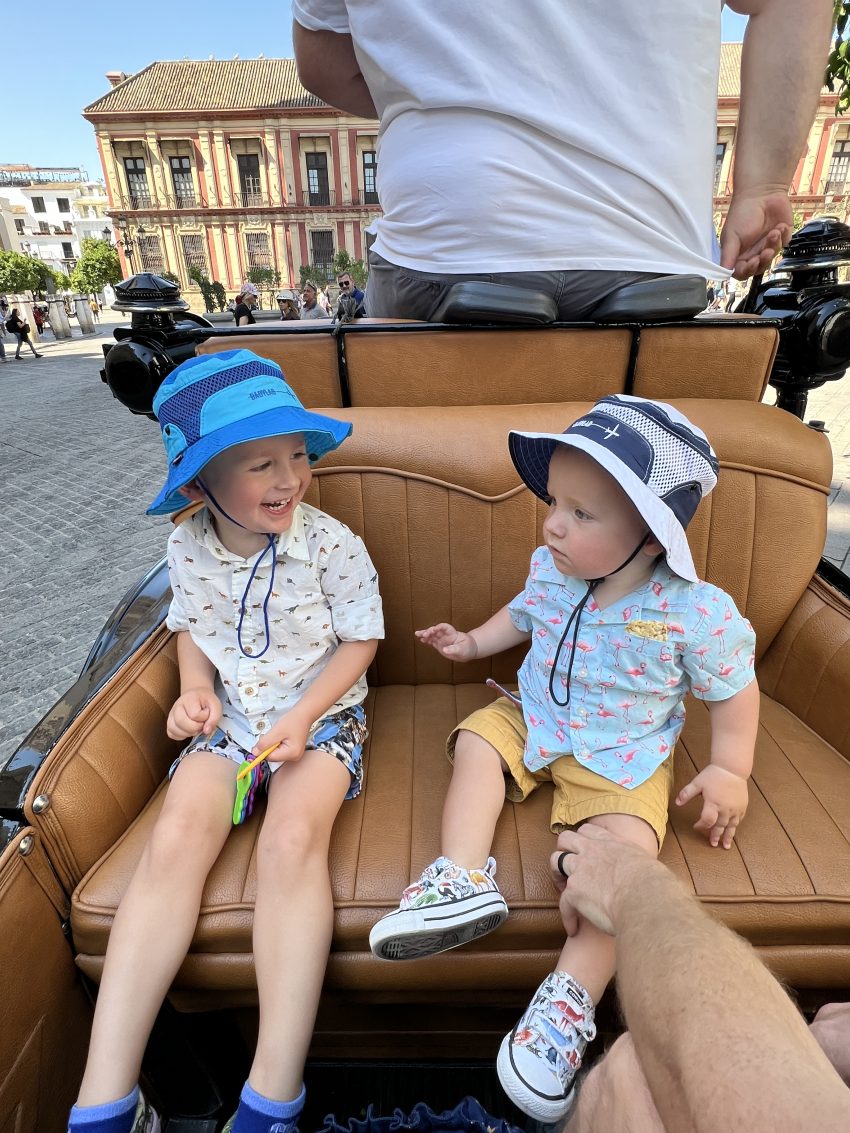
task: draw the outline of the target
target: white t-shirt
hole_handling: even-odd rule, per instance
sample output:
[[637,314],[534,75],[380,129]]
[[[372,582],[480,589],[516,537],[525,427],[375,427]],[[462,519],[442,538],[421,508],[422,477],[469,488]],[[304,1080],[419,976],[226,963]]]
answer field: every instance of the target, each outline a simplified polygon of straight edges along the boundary
[[304,28],[351,34],[358,62],[379,113],[378,190],[385,216],[376,223],[375,251],[396,265],[449,273],[545,270],[622,270],[719,275],[712,257],[712,215],[721,0],[523,0],[520,4],[494,0],[293,0],[294,17]]

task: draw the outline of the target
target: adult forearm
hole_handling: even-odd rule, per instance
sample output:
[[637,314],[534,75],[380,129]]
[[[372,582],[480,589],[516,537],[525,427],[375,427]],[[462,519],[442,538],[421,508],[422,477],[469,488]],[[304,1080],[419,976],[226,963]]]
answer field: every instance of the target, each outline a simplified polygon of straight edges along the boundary
[[653,865],[636,884],[621,891],[616,917],[618,988],[626,1019],[655,1103],[667,1128],[682,1133],[714,1133],[718,1129],[770,1129],[772,1133],[790,1133],[805,1128],[850,1128],[850,1095],[809,1033],[795,1007],[746,943],[712,920],[662,867]]
[[740,110],[734,169],[734,193],[744,195],[769,188],[784,190],[789,187],[813,120],[824,75],[832,24],[832,0],[747,0],[730,6],[750,16],[743,47]]
[[331,106],[363,118],[374,119],[379,118],[371,95],[359,67],[354,51],[351,37],[328,31],[316,31],[305,29],[296,20],[293,24],[293,46],[299,78],[306,88]]

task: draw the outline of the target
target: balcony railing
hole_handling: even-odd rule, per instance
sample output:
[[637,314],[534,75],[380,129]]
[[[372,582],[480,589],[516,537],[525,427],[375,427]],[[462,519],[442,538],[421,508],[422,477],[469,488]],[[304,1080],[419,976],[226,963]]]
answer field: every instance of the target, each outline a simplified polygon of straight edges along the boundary
[[155,204],[150,193],[132,192],[121,198],[122,209],[129,211],[154,208]]
[[302,194],[302,202],[304,207],[334,207],[336,204],[336,192],[326,189],[312,192],[306,192]]
[[818,191],[820,195],[843,196],[850,192],[850,182],[846,179],[827,178],[821,182]]

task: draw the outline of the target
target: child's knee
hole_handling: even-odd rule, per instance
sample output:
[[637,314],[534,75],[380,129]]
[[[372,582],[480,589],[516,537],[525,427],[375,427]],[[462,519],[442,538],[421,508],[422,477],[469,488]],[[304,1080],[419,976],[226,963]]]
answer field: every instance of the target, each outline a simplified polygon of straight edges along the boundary
[[462,728],[457,734],[454,747],[453,762],[456,767],[461,764],[498,767],[501,773],[505,774],[509,772],[509,766],[496,748],[487,740],[478,734]]
[[258,840],[257,855],[259,870],[269,870],[276,874],[289,875],[300,872],[312,862],[319,861],[326,862],[327,858],[330,829],[307,816],[297,815],[278,816],[278,821],[264,823]]
[[622,814],[601,814],[588,819],[591,823],[602,826],[613,834],[642,848],[653,857],[657,857],[660,849],[658,835],[652,825],[646,820],[636,815]]

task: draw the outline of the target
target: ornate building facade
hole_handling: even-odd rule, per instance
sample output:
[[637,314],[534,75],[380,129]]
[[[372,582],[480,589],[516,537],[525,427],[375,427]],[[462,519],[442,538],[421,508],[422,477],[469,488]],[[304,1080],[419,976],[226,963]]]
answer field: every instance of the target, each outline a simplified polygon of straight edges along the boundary
[[175,273],[191,299],[190,267],[223,284],[231,294],[251,270],[268,269],[279,274],[280,286],[298,286],[301,266],[310,264],[331,273],[334,254],[344,248],[355,260],[367,256],[367,224],[380,212],[375,184],[377,123],[346,116],[308,93],[298,81],[293,59],[155,62],[131,77],[117,71],[106,75],[113,88],[83,111],[95,130],[121,256],[127,274],[142,270]]

